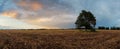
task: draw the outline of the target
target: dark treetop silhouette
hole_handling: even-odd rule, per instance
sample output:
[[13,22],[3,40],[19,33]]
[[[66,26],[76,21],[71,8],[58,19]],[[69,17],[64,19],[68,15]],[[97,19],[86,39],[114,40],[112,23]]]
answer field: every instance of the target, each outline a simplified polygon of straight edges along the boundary
[[80,12],[80,15],[78,17],[76,23],[75,21],[76,27],[77,29],[81,29],[81,27],[85,27],[86,31],[88,30],[86,29],[90,29],[91,31],[95,31],[96,20],[93,14],[89,11],[88,12],[84,10],[83,9],[81,14]]

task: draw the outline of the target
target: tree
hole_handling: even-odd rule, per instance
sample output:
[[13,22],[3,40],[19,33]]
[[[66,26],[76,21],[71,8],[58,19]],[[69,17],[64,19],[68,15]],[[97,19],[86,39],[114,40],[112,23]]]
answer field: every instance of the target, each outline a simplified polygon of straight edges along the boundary
[[94,16],[91,12],[88,11],[88,12],[84,10],[82,10],[82,13],[80,13],[75,23],[76,24],[76,28],[79,29],[82,27],[85,27],[86,32],[88,28],[89,29],[92,31],[95,31],[96,20]]

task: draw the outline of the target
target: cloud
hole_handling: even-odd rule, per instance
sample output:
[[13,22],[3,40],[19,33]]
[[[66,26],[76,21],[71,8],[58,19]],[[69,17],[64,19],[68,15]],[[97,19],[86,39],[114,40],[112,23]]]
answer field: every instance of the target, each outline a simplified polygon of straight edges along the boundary
[[84,9],[92,12],[95,16],[97,20],[97,26],[117,26],[115,25],[120,26],[119,24],[119,20],[120,16],[119,18],[120,13],[119,9],[120,11],[120,7],[119,4],[120,6],[120,1],[118,0],[88,0],[90,1],[86,0],[74,0],[70,1],[66,0],[60,0],[72,6],[73,9],[76,9],[74,11],[76,12],[73,14],[78,15],[81,10]]
[[71,15],[58,15],[58,18],[57,16],[53,16],[48,18],[45,17],[36,19],[25,19],[22,21],[28,22],[32,24],[41,25],[42,26],[46,26],[48,28],[71,28],[70,25],[73,26],[74,25],[74,21],[72,20],[76,20],[72,18],[75,18]]
[[119,14],[120,16],[119,9],[120,7],[119,6],[120,4],[119,3],[120,1],[116,0],[117,1],[109,0],[105,1],[103,0],[99,0],[101,1],[97,1],[94,5],[95,8],[94,9],[90,9],[93,11],[97,18],[97,23],[98,25],[107,26],[115,26],[119,24],[120,23],[117,23],[115,22],[119,20]]
[[118,26],[120,21],[119,20],[120,16],[119,18],[120,12],[119,13],[120,7],[120,1],[118,0],[113,1],[115,0],[9,0],[5,5],[2,10],[1,14],[4,15],[9,16],[16,19],[23,21],[27,23],[43,26],[54,28],[70,28],[75,27],[74,22],[75,22],[77,17],[81,11],[82,10],[84,9],[92,12],[95,16],[97,20],[97,26],[112,26],[116,25]]
[[17,29],[37,29],[44,28],[42,26],[32,25],[21,21],[16,19],[5,16],[1,16],[0,14],[0,23],[1,21],[0,26],[3,26],[14,27],[10,29],[12,29],[16,28]]
[[0,15],[9,17],[13,18],[17,18],[18,14],[18,12],[16,11],[5,11],[0,14]]
[[43,8],[43,5],[41,3],[37,2],[34,1],[34,2],[20,1],[18,2],[16,2],[18,6],[21,6],[19,7],[26,10],[30,10],[37,11]]
[[73,8],[71,8],[71,6],[65,3],[63,3],[57,0],[50,0],[52,1],[46,0],[34,0],[36,1],[30,0],[22,0],[20,1],[14,1],[19,8],[19,9],[15,11],[19,11],[17,12],[19,13],[16,18],[22,21],[32,24],[40,25],[45,26],[48,28],[51,28],[49,27],[54,28],[65,28],[63,27],[70,28],[68,26],[70,25],[73,26],[69,23],[73,23],[74,24],[73,18],[72,20],[74,14],[71,14],[75,12],[71,12]]

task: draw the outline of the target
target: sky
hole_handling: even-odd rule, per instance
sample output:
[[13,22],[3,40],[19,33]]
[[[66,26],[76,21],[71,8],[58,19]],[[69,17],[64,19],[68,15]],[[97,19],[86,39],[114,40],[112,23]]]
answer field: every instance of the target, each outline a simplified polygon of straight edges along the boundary
[[95,26],[106,26],[110,27],[115,26],[120,27],[120,0],[0,0],[0,26],[5,26],[12,27],[18,29],[18,28],[25,29],[31,29],[35,28],[33,29],[44,28],[54,29],[61,28],[59,29],[68,28],[75,28],[75,24],[74,24],[78,16],[81,11],[81,10],[85,10],[90,11],[93,13],[97,20],[97,25]]

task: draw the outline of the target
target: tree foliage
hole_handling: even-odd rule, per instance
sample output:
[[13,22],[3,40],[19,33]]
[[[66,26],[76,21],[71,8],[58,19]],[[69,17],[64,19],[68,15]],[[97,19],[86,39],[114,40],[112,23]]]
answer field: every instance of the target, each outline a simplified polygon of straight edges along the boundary
[[89,11],[82,10],[82,11],[79,15],[76,22],[75,22],[77,30],[78,29],[82,28],[80,27],[85,27],[86,30],[89,29],[92,31],[95,31],[96,20],[93,14]]

